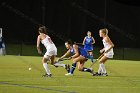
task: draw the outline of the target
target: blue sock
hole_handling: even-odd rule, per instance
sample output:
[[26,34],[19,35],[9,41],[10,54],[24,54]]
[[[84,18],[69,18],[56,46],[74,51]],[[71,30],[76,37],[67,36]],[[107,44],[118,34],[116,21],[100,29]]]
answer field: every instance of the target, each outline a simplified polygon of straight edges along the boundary
[[76,63],[77,62],[73,63],[71,69],[70,68],[70,72],[72,75],[76,67]]
[[82,71],[85,72],[91,72],[91,69],[83,67]]
[[91,62],[93,63],[93,61],[94,63],[93,58],[94,60],[93,55],[90,55]]

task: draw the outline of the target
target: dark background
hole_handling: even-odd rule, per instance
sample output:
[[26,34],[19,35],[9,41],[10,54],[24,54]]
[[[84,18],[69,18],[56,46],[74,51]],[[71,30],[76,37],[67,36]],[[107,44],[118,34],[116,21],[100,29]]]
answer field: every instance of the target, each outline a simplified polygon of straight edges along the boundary
[[82,42],[84,37],[85,37],[87,31],[90,30],[96,41],[95,47],[96,46],[102,46],[101,38],[100,38],[98,33],[100,28],[108,27],[109,31],[109,35],[116,47],[139,48],[140,48],[140,42],[139,44],[140,34],[140,7],[138,3],[134,0],[5,0],[1,0],[0,3],[0,27],[3,28],[3,36],[5,40],[6,43],[24,43],[36,44],[36,40],[38,33],[38,28],[40,24],[44,25],[49,28],[48,34],[52,37],[53,41],[58,45],[63,45],[64,41],[70,39],[77,42]]

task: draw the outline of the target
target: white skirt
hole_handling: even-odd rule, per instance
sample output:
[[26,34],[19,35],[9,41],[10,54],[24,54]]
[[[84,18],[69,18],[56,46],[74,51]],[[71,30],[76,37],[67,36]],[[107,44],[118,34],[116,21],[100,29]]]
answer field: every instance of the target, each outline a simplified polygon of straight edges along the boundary
[[113,58],[113,55],[106,53],[103,55],[106,56],[108,58]]
[[114,52],[113,51],[113,47],[111,50],[104,54],[104,56],[106,56],[108,58],[113,58]]
[[51,56],[55,55],[56,57],[57,53],[57,48],[54,46],[56,45],[52,46],[48,48],[47,49],[47,50],[44,56],[46,59],[47,56]]

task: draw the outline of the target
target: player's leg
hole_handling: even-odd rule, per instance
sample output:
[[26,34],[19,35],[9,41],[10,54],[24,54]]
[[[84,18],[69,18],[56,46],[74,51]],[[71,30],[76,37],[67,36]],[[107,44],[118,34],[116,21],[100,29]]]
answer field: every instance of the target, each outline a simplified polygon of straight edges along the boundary
[[52,74],[51,74],[47,61],[50,61],[53,66],[54,63],[55,55],[57,55],[57,50],[52,48],[53,49],[47,50],[47,51],[44,56],[42,60],[43,66],[46,72],[46,74],[42,76],[47,76],[51,77]]
[[44,77],[46,76],[51,77],[51,73],[47,62],[48,60],[49,62],[50,56],[46,55],[48,56],[44,56],[42,60],[43,66],[46,72],[47,73],[42,76]]
[[54,65],[56,67],[64,67],[67,71],[68,73],[70,69],[70,66],[67,64],[63,64],[59,61],[55,61],[55,57],[57,54],[57,48],[52,48],[52,50],[47,52],[50,54],[48,55],[52,55],[50,59],[52,65]]
[[92,63],[94,62],[93,52],[91,51],[89,51],[90,58]]
[[50,56],[50,61],[51,65],[54,65],[55,61],[54,62],[55,58],[55,55],[51,55],[53,56]]
[[5,57],[6,54],[6,49],[4,48],[2,48],[2,52]]
[[81,59],[78,55],[78,57],[73,59],[73,61],[72,65],[70,69],[70,72],[64,75],[67,75],[65,76],[72,75],[73,75],[75,69],[77,64],[77,62],[81,60]]
[[2,48],[0,48],[0,55],[2,55],[3,51],[2,53]]
[[107,75],[107,74],[106,70],[105,65],[104,65],[108,58],[109,57],[104,56],[98,61],[100,62],[98,71],[98,75],[108,76]]
[[93,76],[93,70],[89,68],[84,67],[84,65],[85,61],[82,61],[78,62],[78,69],[79,71],[88,72],[92,74]]
[[56,62],[55,60],[53,65],[56,67],[64,67],[65,69],[66,65],[64,64],[62,64],[62,62],[64,60],[59,60],[59,58]]
[[61,67],[65,68],[66,66],[67,65],[60,62],[62,61],[55,61],[54,66],[57,67]]
[[54,66],[57,67],[62,67],[66,69],[69,74],[70,70],[70,65],[68,64],[64,64],[60,61],[58,60],[59,61],[55,61]]

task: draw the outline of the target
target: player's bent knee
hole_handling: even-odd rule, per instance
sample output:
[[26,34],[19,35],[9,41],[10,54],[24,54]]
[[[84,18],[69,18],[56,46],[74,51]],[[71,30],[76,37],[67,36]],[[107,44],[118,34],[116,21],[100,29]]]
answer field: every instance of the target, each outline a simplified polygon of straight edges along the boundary
[[48,59],[44,58],[42,59],[42,63],[47,63]]

